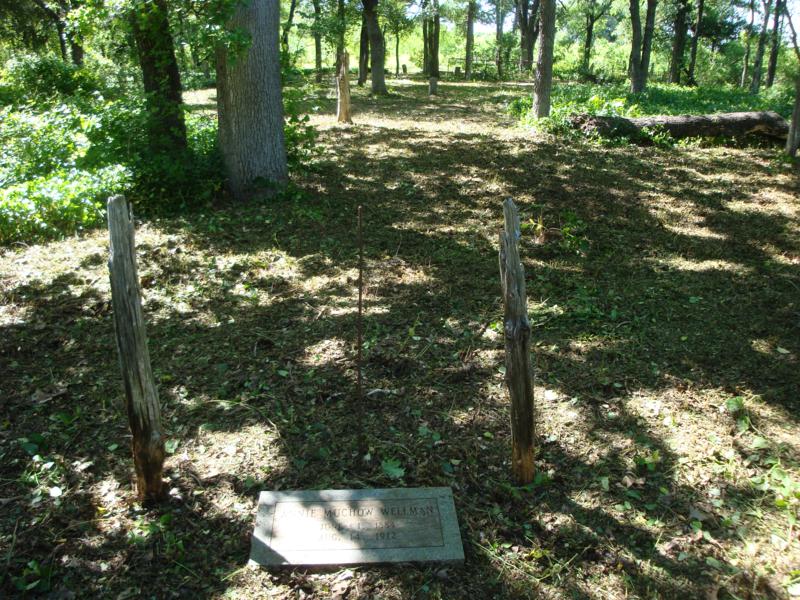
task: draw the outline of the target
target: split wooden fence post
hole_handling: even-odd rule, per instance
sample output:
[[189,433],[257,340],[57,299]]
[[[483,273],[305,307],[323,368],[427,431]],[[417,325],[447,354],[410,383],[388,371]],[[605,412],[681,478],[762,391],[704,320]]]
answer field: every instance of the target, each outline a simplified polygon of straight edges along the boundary
[[162,472],[165,453],[159,401],[149,357],[135,256],[134,228],[131,210],[125,197],[115,196],[108,200],[108,222],[110,237],[110,248],[109,265],[114,323],[120,363],[126,398],[126,407],[133,440],[132,445],[139,497],[142,502],[147,503],[160,500],[163,496]]
[[352,124],[350,95],[349,78],[349,54],[345,51],[340,55],[339,68],[337,75],[337,89],[338,93],[337,114],[337,122]]
[[512,475],[518,484],[532,483],[534,477],[535,431],[533,380],[530,358],[530,327],[528,317],[524,270],[519,256],[518,243],[521,233],[518,209],[510,197],[503,203],[505,227],[500,233],[499,263],[504,306],[505,378],[511,402],[512,458]]

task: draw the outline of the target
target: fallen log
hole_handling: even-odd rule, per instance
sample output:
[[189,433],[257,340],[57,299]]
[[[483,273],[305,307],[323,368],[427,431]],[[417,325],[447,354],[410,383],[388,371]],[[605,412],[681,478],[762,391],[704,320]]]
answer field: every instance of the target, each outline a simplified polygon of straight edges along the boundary
[[785,140],[789,130],[788,122],[777,113],[770,111],[740,112],[702,115],[656,116],[633,118],[580,114],[570,118],[570,125],[586,134],[610,138],[627,137],[632,141],[645,143],[652,142],[651,132],[665,132],[675,139],[698,137],[719,137],[740,139],[752,135]]

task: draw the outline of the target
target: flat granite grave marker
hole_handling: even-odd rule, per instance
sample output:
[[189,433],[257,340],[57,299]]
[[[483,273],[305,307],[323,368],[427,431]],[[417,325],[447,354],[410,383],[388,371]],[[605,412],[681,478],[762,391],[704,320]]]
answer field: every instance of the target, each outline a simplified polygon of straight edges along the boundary
[[463,562],[464,556],[451,489],[445,487],[425,488],[261,492],[255,528],[251,542],[250,562],[267,566],[292,565],[333,565],[398,562]]

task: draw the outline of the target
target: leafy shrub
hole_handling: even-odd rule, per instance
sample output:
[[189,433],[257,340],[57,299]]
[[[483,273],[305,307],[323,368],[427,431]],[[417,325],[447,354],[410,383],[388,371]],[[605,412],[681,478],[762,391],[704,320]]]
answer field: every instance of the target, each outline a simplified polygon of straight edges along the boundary
[[8,108],[0,110],[0,187],[16,184],[34,178],[43,177],[54,171],[74,168],[77,161],[85,154],[88,147],[88,141],[85,134],[90,122],[74,108],[64,105],[60,105],[49,111],[36,113],[28,109],[16,111]]
[[103,221],[106,197],[124,191],[129,181],[129,172],[118,165],[91,172],[75,170],[54,172],[51,176],[38,178],[0,189],[0,245],[18,241],[32,241],[55,237],[80,231]]
[[100,79],[89,69],[77,67],[50,56],[26,56],[11,61],[7,64],[3,78],[6,89],[4,93],[4,104],[17,104],[34,101],[43,101],[72,96],[90,96],[94,93],[105,89]]

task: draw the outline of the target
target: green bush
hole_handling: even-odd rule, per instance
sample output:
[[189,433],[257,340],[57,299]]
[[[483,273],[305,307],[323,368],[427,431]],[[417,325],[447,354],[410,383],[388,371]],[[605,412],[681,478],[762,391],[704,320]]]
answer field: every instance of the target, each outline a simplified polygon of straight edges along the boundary
[[104,217],[105,202],[108,196],[124,191],[128,185],[130,176],[127,170],[118,165],[91,172],[78,170],[58,171],[47,177],[42,177],[0,189],[0,246],[19,241],[36,241],[78,232],[102,222]]
[[80,68],[50,56],[25,56],[8,62],[2,78],[5,91],[0,97],[4,104],[19,104],[36,101],[42,102],[60,98],[75,96],[91,96],[95,93],[107,91],[100,78],[87,68]]

